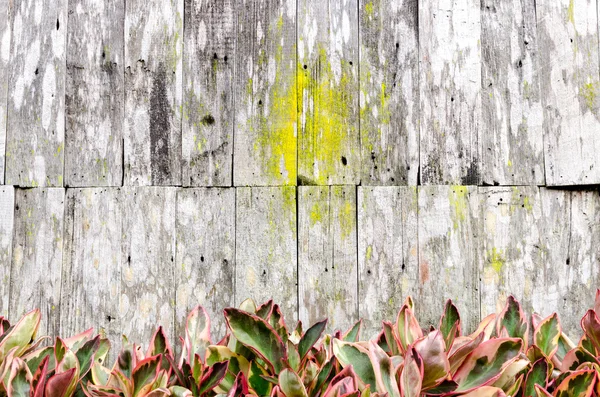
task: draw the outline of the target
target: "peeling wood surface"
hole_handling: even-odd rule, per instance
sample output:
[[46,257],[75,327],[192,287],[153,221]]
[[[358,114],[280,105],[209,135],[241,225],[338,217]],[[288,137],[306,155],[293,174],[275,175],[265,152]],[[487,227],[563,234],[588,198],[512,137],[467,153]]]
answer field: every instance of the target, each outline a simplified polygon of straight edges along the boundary
[[0,3],[0,37],[2,41],[0,43],[0,185],[4,185],[5,163],[5,158],[7,115],[9,76],[10,49],[11,41],[11,8],[8,1],[4,1]]
[[178,190],[176,218],[176,247],[175,270],[176,312],[175,320],[176,328],[176,335],[183,335],[187,315],[197,305],[202,305],[207,311],[211,319],[211,332],[213,341],[217,342],[225,333],[225,325],[222,310],[235,304],[234,299],[235,256],[236,194],[234,189],[206,188]]
[[121,186],[123,177],[122,165],[124,104],[124,69],[123,65],[124,49],[124,0],[76,0],[69,2],[69,14],[66,53],[66,97],[65,166],[64,177],[65,185],[74,187],[85,186]]
[[303,186],[298,189],[298,256],[299,318],[306,327],[328,317],[328,328],[331,332],[338,329],[344,331],[349,328],[358,320],[357,251],[356,200],[356,188],[352,186]]
[[[11,2],[12,6],[10,45],[10,60],[8,64],[9,87],[6,150],[6,170],[5,183],[28,187],[43,186],[63,186],[64,141],[65,127],[64,123],[65,89],[65,48],[67,21],[67,0],[16,0]],[[5,59],[6,43],[6,30],[2,39],[3,55]]]
[[184,186],[230,186],[232,182],[234,109],[233,104],[233,86],[235,31],[235,1],[227,0],[185,0],[183,71],[184,75],[182,141],[182,181]]
[[12,258],[12,242],[14,226],[15,198],[14,188],[11,186],[1,186],[0,189],[0,313],[7,314],[9,309],[10,277],[10,273]]
[[393,0],[361,0],[359,8],[360,64],[360,127],[362,162],[361,173],[363,185],[416,185],[419,166],[419,94],[418,49],[418,0],[400,2]]

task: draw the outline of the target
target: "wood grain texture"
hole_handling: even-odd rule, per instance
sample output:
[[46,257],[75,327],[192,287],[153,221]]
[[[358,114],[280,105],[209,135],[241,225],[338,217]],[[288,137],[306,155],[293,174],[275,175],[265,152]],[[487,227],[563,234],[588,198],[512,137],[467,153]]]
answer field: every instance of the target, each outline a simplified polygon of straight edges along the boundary
[[600,86],[598,44],[598,19],[596,2],[587,0],[538,0],[536,4],[541,60],[541,88],[544,111],[546,182],[548,186],[587,184],[600,183],[600,136],[597,132],[600,128],[600,100],[598,96]]
[[425,186],[419,188],[418,244],[419,248],[418,285],[419,292],[416,307],[418,317],[422,327],[427,328],[431,325],[437,327],[446,299],[452,299],[460,312],[463,331],[474,331],[479,323],[480,300],[479,285],[479,240],[481,233],[480,201],[476,187],[462,186]]
[[358,320],[357,249],[356,204],[356,186],[307,186],[298,188],[298,253],[299,319],[307,326],[328,317],[328,330],[333,331],[338,329],[344,331],[353,325]]
[[359,317],[365,320],[362,338],[369,338],[381,331],[381,320],[394,321],[404,299],[411,294],[416,300],[418,291],[417,191],[415,187],[358,187],[358,248],[359,286],[358,290],[359,304]]
[[235,1],[227,0],[185,0],[183,71],[184,84],[182,138],[182,181],[184,186],[232,186],[234,109],[233,105],[233,79],[235,52]]
[[211,320],[211,331],[214,343],[224,336],[226,329],[222,309],[234,306],[235,249],[235,189],[207,188],[180,189],[177,196],[176,229],[177,243],[175,265],[176,297],[176,335],[183,335],[186,317],[196,305],[202,305],[207,311]]
[[416,185],[419,166],[419,113],[418,0],[412,0],[400,2],[393,0],[360,0],[359,12],[360,62],[360,127],[362,162],[362,183],[368,185]]
[[113,362],[121,347],[121,330],[123,326],[120,320],[119,307],[122,285],[121,241],[123,215],[120,188],[92,188],[80,189],[67,189],[65,212],[65,224],[60,316],[60,335],[70,336],[92,327],[99,333],[110,339],[112,346],[108,361]]
[[6,138],[7,116],[9,77],[9,66],[11,47],[11,8],[8,1],[4,1],[0,3],[0,91],[0,185],[4,185],[5,169],[5,158]]
[[359,91],[358,64],[359,60],[357,0],[298,0],[298,86],[300,117],[300,124],[298,146],[298,172],[300,184],[313,185],[358,184],[360,180],[361,162],[359,127]]
[[481,7],[482,85],[482,103],[481,144],[482,182],[488,185],[541,185],[545,184],[544,171],[543,142],[543,113],[540,89],[540,72],[536,21],[534,0],[515,0],[503,2],[484,0]]
[[11,274],[11,289],[9,311],[11,318],[17,319],[31,310],[39,307],[42,317],[42,322],[40,328],[40,335],[58,335],[61,289],[61,277],[63,258],[63,235],[65,190],[61,188],[41,188],[37,189],[16,189],[13,244]]
[[479,131],[481,123],[481,103],[480,4],[480,0],[458,0],[451,2],[444,0],[423,0],[419,5],[420,107],[420,148],[421,182],[426,185],[445,184],[476,185],[480,180]]
[[124,136],[125,185],[181,185],[181,126],[182,100],[183,0],[175,0],[167,2],[160,0],[127,0],[125,11],[125,113]]
[[16,0],[11,2],[12,6],[11,24],[12,28],[12,35],[10,39],[9,88],[6,151],[6,184],[32,187],[39,186],[63,186],[64,151],[65,71],[65,49],[67,18],[67,0]]
[[122,334],[132,342],[147,344],[158,325],[162,325],[170,340],[174,340],[175,285],[174,281],[175,237],[175,222],[176,188],[144,187],[129,187],[121,190],[122,203],[123,209],[121,251],[121,292],[119,310]]
[[65,186],[121,186],[123,177],[123,163],[124,75],[123,59],[124,55],[124,0],[69,0],[69,15],[67,39],[66,101],[65,162]]
[[296,187],[244,187],[236,189],[236,266],[235,301],[237,307],[244,299],[251,298],[259,304],[272,299],[281,306],[282,312],[288,324],[293,324],[297,318],[298,298],[296,211]]
[[236,5],[237,24],[235,66],[236,73],[234,87],[235,101],[234,186],[260,185],[296,185],[297,173],[297,134],[298,98],[296,84],[296,0],[239,0]]
[[[14,225],[15,199],[15,194],[13,186],[0,186],[0,313],[7,314],[9,309],[10,287],[10,273],[12,258],[12,246]],[[16,319],[10,318],[11,322]]]

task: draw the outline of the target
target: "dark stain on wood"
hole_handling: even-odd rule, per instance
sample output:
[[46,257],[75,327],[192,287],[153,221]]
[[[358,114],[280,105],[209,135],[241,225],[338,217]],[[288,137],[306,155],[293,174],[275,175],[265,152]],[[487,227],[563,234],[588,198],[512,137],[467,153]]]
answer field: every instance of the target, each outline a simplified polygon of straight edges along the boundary
[[151,152],[151,172],[153,184],[163,184],[169,181],[171,172],[169,159],[171,159],[170,150],[171,152],[169,136],[171,132],[170,124],[171,118],[171,112],[166,87],[166,74],[164,65],[160,64],[154,78],[153,83],[150,100],[150,130]]

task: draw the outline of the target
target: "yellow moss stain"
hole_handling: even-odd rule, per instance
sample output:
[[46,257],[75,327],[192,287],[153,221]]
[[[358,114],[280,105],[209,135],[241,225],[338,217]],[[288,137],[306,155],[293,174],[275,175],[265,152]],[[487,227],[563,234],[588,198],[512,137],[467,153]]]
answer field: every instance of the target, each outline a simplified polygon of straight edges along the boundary
[[319,222],[322,222],[323,218],[323,212],[321,207],[322,203],[318,202],[316,202],[312,205],[310,213],[310,222],[311,226],[315,226],[314,225]]
[[372,245],[368,245],[366,251],[366,260],[369,261],[372,257],[372,253],[373,249]]
[[506,261],[503,252],[494,247],[486,253],[486,262],[494,269],[496,273],[500,273]]
[[460,224],[466,219],[466,215],[468,211],[468,196],[467,188],[463,186],[453,186],[449,191],[449,200],[451,211],[451,217],[453,224],[453,229],[456,230],[458,229]]
[[581,88],[580,92],[582,96],[585,100],[587,105],[590,110],[593,110],[595,101],[597,95],[596,90],[596,84],[592,82],[584,84]]
[[574,18],[574,0],[570,0],[569,6],[567,10],[567,21],[573,24],[575,23]]
[[355,216],[355,212],[352,203],[345,199],[338,213],[338,218],[339,220],[342,239],[346,239],[351,235],[354,230]]
[[368,18],[372,18],[374,13],[374,8],[372,0],[371,2],[368,2],[365,6],[365,11],[366,15]]

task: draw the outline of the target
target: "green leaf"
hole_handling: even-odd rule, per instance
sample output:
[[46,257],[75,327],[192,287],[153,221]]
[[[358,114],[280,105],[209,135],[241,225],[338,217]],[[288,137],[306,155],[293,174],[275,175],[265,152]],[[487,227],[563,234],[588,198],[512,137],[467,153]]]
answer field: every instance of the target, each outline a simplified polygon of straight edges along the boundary
[[287,347],[288,361],[290,365],[291,368],[295,371],[299,371],[301,360],[299,355],[296,349],[296,347],[292,342],[288,340],[287,343]]
[[78,361],[80,370],[79,377],[85,376],[89,370],[93,362],[95,354],[100,344],[100,336],[98,335],[93,339],[88,341],[80,348],[75,353]]
[[160,354],[166,354],[173,355],[172,350],[167,337],[162,326],[159,326],[153,335],[147,352],[146,356],[154,356]]
[[350,365],[352,365],[355,372],[364,385],[369,385],[371,390],[377,390],[376,385],[377,385],[374,371],[368,353],[368,351],[359,345],[349,342],[345,342],[338,339],[333,339],[333,352],[337,359],[344,368]]
[[422,389],[426,390],[439,384],[447,377],[450,370],[450,364],[447,356],[443,334],[439,331],[429,333],[426,337],[415,342],[414,347],[422,360],[424,373],[422,383]]
[[516,338],[520,338],[524,340],[524,346],[526,349],[528,336],[528,322],[520,304],[512,295],[510,295],[502,312],[500,313],[497,324],[497,334],[500,335],[502,328],[506,329],[508,337]]
[[368,353],[376,379],[377,390],[382,393],[388,393],[388,397],[400,397],[400,392],[395,376],[394,367],[390,358],[372,339],[369,343],[369,348]]
[[197,354],[202,358],[204,358],[207,347],[211,344],[210,329],[210,319],[205,309],[201,306],[196,306],[190,313],[187,319],[185,331],[185,346],[186,346],[188,362],[192,364],[194,355]]
[[459,336],[461,332],[460,321],[460,316],[458,310],[449,298],[446,304],[444,313],[441,318],[440,321],[439,329],[442,333],[444,339],[445,345],[447,350],[450,351],[453,342],[455,337]]
[[404,351],[416,340],[422,337],[423,335],[422,331],[411,309],[405,304],[401,309],[397,316],[396,327],[397,334],[401,347],[402,351]]
[[596,380],[596,371],[592,370],[587,370],[583,371],[576,371],[563,380],[553,394],[556,397],[588,397],[592,394]]
[[160,367],[161,355],[151,357],[147,358],[139,362],[136,367],[132,372],[133,390],[133,397],[136,397],[144,387],[152,384],[158,375]]
[[400,355],[400,351],[398,347],[399,343],[394,333],[394,326],[389,322],[383,320],[383,335],[386,342],[382,344],[387,345],[387,346],[381,348],[387,351],[392,355]]
[[229,363],[228,361],[224,361],[213,364],[203,376],[198,387],[199,394],[203,394],[211,390],[219,384],[226,374],[228,369]]
[[285,393],[286,397],[308,397],[307,392],[300,377],[293,371],[289,369],[284,369],[279,375],[279,385],[282,391]]
[[536,328],[534,332],[534,342],[541,350],[548,359],[551,359],[558,349],[558,343],[561,333],[561,329],[557,314],[555,313],[544,319]]
[[322,334],[325,329],[327,322],[327,318],[325,320],[318,322],[311,326],[301,338],[298,344],[298,353],[302,361],[306,355],[314,345],[318,341]]
[[468,355],[472,353],[483,341],[485,337],[485,332],[481,332],[477,337],[464,344],[458,348],[451,354],[449,358],[450,366],[450,373],[454,374],[462,364]]
[[405,356],[404,366],[400,375],[400,386],[403,397],[419,397],[421,393],[422,380],[423,376],[423,363],[416,350],[412,347],[409,347]]
[[2,362],[10,350],[16,347],[15,356],[20,356],[27,348],[29,344],[34,338],[37,332],[41,318],[40,311],[36,309],[24,315],[12,329],[3,335],[3,338],[0,342],[0,362]]
[[561,363],[560,369],[564,372],[569,371],[573,371],[577,369],[581,364],[586,363],[592,363],[600,365],[600,363],[594,356],[581,346],[578,346],[567,353]]
[[250,366],[248,378],[248,382],[251,388],[256,392],[258,396],[268,396],[270,393],[272,388],[271,383],[262,377],[268,375],[268,372],[260,366],[254,361],[250,362]]
[[334,366],[335,358],[332,358],[324,364],[319,372],[316,379],[310,389],[310,393],[312,397],[318,394],[318,393],[322,388],[326,381],[329,377],[331,373]]
[[594,310],[590,309],[582,319],[581,322],[581,326],[584,331],[586,336],[590,343],[588,343],[594,346],[595,351],[590,351],[590,353],[597,355],[600,353],[600,322]]
[[27,366],[21,359],[15,358],[12,364],[9,380],[7,386],[8,397],[29,397],[31,392],[32,387],[31,385],[32,377]]
[[541,358],[534,363],[528,372],[525,380],[524,391],[524,396],[527,397],[536,396],[535,385],[539,385],[544,388],[546,387],[548,379],[550,369],[546,358]]
[[342,335],[342,340],[348,342],[358,342],[360,335],[360,331],[362,327],[362,319],[360,319],[348,330]]

